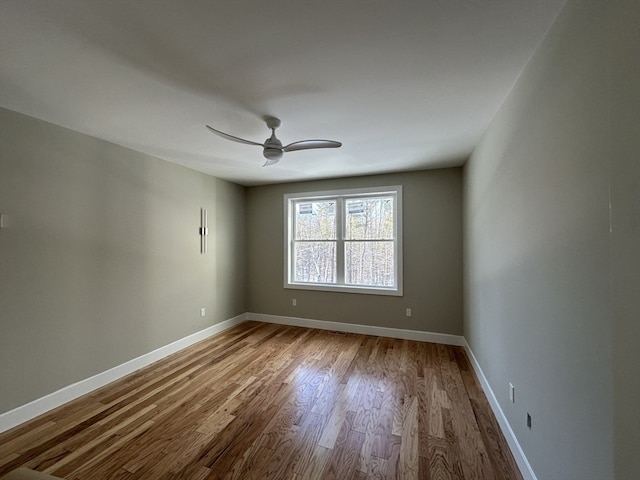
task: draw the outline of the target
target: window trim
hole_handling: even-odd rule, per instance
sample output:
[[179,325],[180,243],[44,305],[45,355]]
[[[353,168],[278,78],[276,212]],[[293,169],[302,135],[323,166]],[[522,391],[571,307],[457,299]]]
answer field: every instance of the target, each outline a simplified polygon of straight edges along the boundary
[[[284,194],[284,289],[290,289],[324,291],[392,296],[403,296],[403,256],[402,219],[403,215],[402,202],[402,185],[371,187]],[[344,199],[349,197],[380,196],[390,194],[394,195],[394,239],[395,277],[396,286],[392,288],[337,284],[296,283],[292,281],[292,248],[294,227],[293,223],[295,209],[291,207],[299,200],[320,200],[336,198]],[[342,226],[338,226],[338,232],[342,234],[342,238],[336,238],[337,247],[344,246],[345,241],[343,227],[343,208],[336,208],[336,222],[340,222]],[[344,281],[344,273],[338,268],[336,275],[337,281]],[[340,255],[341,248],[337,248],[337,254]]]

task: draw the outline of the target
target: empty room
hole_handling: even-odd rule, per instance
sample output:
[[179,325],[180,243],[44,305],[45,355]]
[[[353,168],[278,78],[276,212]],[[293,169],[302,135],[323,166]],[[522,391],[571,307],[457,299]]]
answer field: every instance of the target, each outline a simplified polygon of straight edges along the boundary
[[379,479],[634,480],[640,471],[640,4],[635,0],[450,0],[344,2],[169,0],[0,0],[0,478],[9,480],[192,479]]

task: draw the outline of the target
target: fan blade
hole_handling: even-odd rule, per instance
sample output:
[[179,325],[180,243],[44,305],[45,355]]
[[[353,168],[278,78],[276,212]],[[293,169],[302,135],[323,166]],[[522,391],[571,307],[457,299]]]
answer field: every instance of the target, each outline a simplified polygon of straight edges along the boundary
[[205,127],[215,134],[220,136],[226,139],[240,143],[259,146],[264,147],[264,145],[263,144],[247,140],[227,134],[218,130],[214,129],[208,125]]
[[328,140],[304,140],[302,141],[294,142],[282,148],[284,152],[287,152],[301,150],[311,149],[326,148],[337,148],[342,146],[342,143],[340,142]]
[[265,164],[264,162],[263,167],[267,167],[268,166],[273,165],[279,162],[279,159],[266,159]]

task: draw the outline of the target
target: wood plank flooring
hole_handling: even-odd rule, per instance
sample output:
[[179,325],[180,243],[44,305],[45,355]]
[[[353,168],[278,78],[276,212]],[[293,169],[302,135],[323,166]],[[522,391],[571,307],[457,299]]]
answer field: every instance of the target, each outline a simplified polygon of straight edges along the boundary
[[246,322],[164,359],[129,376],[0,435],[0,475],[20,466],[75,480],[114,479],[294,479],[299,480],[324,479],[522,479],[465,353],[460,347],[251,322]]

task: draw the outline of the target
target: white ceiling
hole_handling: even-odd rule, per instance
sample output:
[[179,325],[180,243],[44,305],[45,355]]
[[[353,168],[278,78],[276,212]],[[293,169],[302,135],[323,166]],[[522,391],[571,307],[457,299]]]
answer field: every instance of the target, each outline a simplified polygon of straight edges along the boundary
[[[0,0],[0,106],[14,110],[226,179],[246,185],[463,165],[565,0],[316,0]],[[277,134],[284,144],[303,139],[325,138],[343,142],[343,148],[287,153],[278,165],[264,168],[261,148],[230,142],[206,131],[205,124],[237,136],[261,142],[270,134],[262,120],[265,115],[279,116],[283,123]]]

